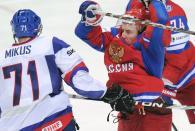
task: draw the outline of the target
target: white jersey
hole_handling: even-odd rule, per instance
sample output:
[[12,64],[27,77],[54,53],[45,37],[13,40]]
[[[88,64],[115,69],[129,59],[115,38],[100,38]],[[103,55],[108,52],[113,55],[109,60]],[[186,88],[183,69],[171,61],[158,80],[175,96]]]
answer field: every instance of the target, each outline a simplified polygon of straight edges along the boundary
[[33,129],[33,126],[39,124],[43,119],[48,117],[57,112],[67,109],[71,111],[71,106],[68,99],[67,94],[63,91],[62,82],[63,78],[67,84],[73,87],[74,90],[81,95],[92,98],[100,98],[105,94],[106,87],[88,75],[88,70],[80,57],[71,46],[62,41],[55,37],[38,37],[33,40],[27,43],[19,45],[13,46],[0,52],[0,110],[1,108],[0,130],[8,131],[25,130]]

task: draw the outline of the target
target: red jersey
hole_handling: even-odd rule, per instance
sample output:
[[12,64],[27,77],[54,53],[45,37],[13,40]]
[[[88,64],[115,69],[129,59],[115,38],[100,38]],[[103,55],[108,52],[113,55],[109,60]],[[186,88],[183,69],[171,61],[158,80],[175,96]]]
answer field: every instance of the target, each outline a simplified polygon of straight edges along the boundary
[[[75,31],[76,35],[89,45],[97,50],[103,51],[105,55],[104,56],[104,62],[107,68],[108,72],[109,79],[106,86],[110,87],[114,82],[120,85],[130,92],[133,96],[135,100],[146,101],[152,101],[160,96],[161,92],[164,87],[162,80],[161,80],[164,63],[164,55],[165,51],[163,46],[166,45],[170,42],[170,32],[166,31],[162,29],[149,26],[147,28],[143,33],[138,36],[132,44],[128,45],[120,35],[114,37],[111,32],[102,32],[101,26],[86,26],[84,22],[80,22],[77,26]],[[151,12],[154,17],[153,17],[152,21],[158,22],[162,24],[166,24],[168,16],[165,7],[157,1],[155,5],[151,5]],[[164,36],[167,36],[166,40]]]
[[[163,74],[163,78],[164,77],[172,82],[176,88],[177,89],[184,87],[190,81],[194,78],[195,74],[195,48],[193,44],[189,40],[189,35],[184,33],[172,32],[172,40],[169,47],[166,48],[165,66]],[[171,26],[173,26],[179,28],[189,29],[185,12],[184,11],[179,5],[175,3],[170,0],[167,0],[166,4]]]
[[[171,81],[174,85],[169,85],[175,87],[175,89],[178,89],[185,86],[190,81],[195,77],[195,49],[193,44],[189,41],[190,37],[189,35],[184,33],[178,32],[172,32],[171,35],[171,41],[170,45],[166,48],[165,65],[163,75],[163,77]],[[179,28],[188,29],[189,29],[185,12],[184,11],[179,5],[175,3],[170,0],[166,0],[166,8],[168,13],[171,26]],[[134,0],[130,0],[126,8],[126,11],[130,11],[134,7],[138,8],[142,8],[143,5],[141,1]]]

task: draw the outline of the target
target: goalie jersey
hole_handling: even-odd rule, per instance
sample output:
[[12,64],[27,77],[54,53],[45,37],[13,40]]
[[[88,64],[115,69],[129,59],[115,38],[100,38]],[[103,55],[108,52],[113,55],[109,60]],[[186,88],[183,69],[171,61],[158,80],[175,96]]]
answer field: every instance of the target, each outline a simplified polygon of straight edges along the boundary
[[[86,97],[97,99],[102,97],[106,89],[106,87],[91,77],[90,77],[88,73],[88,69],[80,57],[71,46],[62,41],[55,37],[37,37],[31,41],[18,45],[18,44],[4,50],[0,54],[0,101],[1,115],[0,124],[1,130],[14,131],[19,130],[23,131],[30,130],[34,130],[41,125],[61,115],[69,114],[68,117],[62,117],[68,121],[72,120],[72,113],[71,105],[69,102],[67,94],[63,91],[62,80],[63,80],[77,92],[77,93]],[[43,130],[44,128],[40,129]]]

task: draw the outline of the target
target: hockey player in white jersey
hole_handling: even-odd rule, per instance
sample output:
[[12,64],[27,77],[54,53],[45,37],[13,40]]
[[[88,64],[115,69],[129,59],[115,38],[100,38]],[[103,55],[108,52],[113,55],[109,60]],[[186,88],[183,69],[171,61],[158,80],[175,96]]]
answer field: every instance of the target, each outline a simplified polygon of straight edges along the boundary
[[128,93],[118,85],[114,85],[109,89],[98,81],[92,78],[88,73],[88,69],[81,58],[72,47],[56,37],[40,37],[42,26],[40,17],[31,10],[27,9],[23,9],[16,12],[11,20],[11,24],[15,41],[12,47],[5,49],[0,52],[0,107],[1,111],[0,126],[0,130],[5,131],[52,131],[56,130],[65,131],[75,131],[75,122],[73,118],[71,103],[69,103],[68,96],[63,90],[62,81],[63,80],[79,94],[94,99],[99,99],[108,103],[117,110],[129,112],[132,110],[132,103],[133,101],[130,94]]

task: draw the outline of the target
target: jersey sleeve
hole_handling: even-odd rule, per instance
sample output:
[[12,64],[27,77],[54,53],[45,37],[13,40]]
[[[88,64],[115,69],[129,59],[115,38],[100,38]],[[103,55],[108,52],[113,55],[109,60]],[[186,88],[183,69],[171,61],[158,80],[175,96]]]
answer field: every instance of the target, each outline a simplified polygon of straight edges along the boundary
[[106,90],[106,86],[103,85],[103,84],[96,80],[91,77],[88,72],[89,72],[88,69],[82,59],[72,47],[64,42],[64,41],[57,39],[59,38],[54,37],[53,40],[53,46],[55,57],[55,61],[57,66],[62,74],[63,75],[61,75],[65,82],[70,86],[79,94],[86,97],[97,99],[102,97]]
[[[148,71],[148,73],[159,78],[161,78],[164,65],[165,49],[166,46],[170,43],[171,37],[171,32],[167,30],[160,28],[149,26],[147,26],[146,30],[145,30],[140,38],[140,42],[142,46],[140,47],[142,52],[142,56],[146,70]],[[153,0],[149,7],[151,19],[152,22],[159,23],[164,25],[168,25],[169,24],[168,19],[168,15],[165,7],[163,3],[159,1],[155,0]]]
[[93,48],[98,51],[104,52],[106,46],[109,44],[113,37],[111,32],[103,32],[101,26],[86,26],[85,23],[81,22],[80,21],[75,30],[76,37],[77,36],[83,41]]

